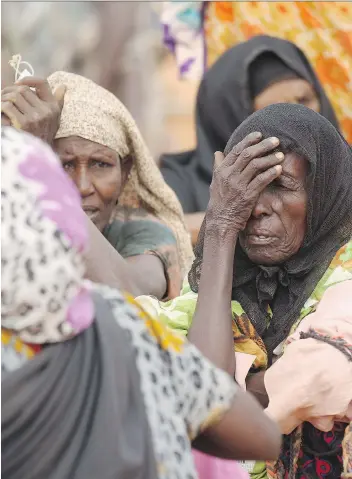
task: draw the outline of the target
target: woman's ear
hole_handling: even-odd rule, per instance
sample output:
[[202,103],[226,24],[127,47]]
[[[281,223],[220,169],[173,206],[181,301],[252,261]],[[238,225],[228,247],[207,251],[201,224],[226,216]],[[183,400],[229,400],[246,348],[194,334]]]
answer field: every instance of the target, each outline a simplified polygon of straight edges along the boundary
[[134,159],[132,155],[127,155],[127,156],[121,159],[121,183],[122,189],[123,189],[127,182],[132,168]]

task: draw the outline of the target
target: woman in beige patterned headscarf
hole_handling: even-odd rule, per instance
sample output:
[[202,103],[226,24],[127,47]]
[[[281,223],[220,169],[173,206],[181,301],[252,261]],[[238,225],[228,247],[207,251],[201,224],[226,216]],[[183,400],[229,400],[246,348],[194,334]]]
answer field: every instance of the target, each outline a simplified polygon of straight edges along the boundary
[[57,72],[48,78],[48,82],[32,78],[27,78],[2,91],[2,118],[10,121],[13,125],[31,132],[47,140],[61,158],[64,168],[71,177],[80,191],[83,207],[90,221],[91,247],[86,259],[89,279],[128,289],[136,295],[150,294],[162,299],[178,296],[183,277],[189,268],[193,256],[189,237],[184,224],[181,206],[172,190],[167,186],[147,148],[133,119],[124,106],[115,96],[86,78],[71,73]]

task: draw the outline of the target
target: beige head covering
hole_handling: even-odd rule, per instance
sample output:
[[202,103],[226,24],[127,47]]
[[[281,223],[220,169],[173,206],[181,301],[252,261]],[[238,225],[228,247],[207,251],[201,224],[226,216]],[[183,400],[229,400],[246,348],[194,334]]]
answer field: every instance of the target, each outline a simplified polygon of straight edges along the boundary
[[61,116],[60,127],[55,138],[65,138],[71,136],[78,136],[108,147],[117,152],[122,159],[129,154],[135,159],[129,180],[119,200],[119,206],[133,206],[137,207],[142,204],[173,230],[177,240],[182,273],[186,274],[193,259],[193,254],[189,235],[185,227],[182,209],[175,194],[165,182],[156,164],[150,154],[132,117],[125,107],[114,95],[90,80],[72,73],[56,72],[48,78],[49,84],[53,90],[61,84],[66,85],[65,101]]

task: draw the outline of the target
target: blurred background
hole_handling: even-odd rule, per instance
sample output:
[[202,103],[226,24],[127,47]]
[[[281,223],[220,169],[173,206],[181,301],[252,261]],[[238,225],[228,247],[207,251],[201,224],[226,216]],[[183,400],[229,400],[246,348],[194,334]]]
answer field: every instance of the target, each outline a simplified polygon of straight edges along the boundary
[[305,52],[316,71],[335,109],[343,131],[348,141],[352,142],[352,2],[258,2],[254,1],[234,2],[187,2],[173,1],[165,2],[113,1],[55,2],[7,1],[1,3],[2,19],[2,87],[14,82],[14,70],[7,64],[13,54],[21,54],[23,60],[31,63],[36,76],[45,77],[57,70],[65,70],[85,75],[114,93],[127,107],[134,117],[156,161],[162,152],[177,152],[195,147],[194,116],[195,95],[204,69],[209,66],[228,48],[255,35],[264,33],[293,41]]
[[198,84],[198,80],[180,81],[175,60],[163,44],[161,24],[158,15],[162,3],[146,2],[101,2],[97,1],[75,2],[22,2],[1,2],[2,48],[2,88],[14,82],[14,70],[9,66],[8,62],[14,54],[21,54],[23,60],[31,63],[36,76],[46,77],[56,70],[66,70],[87,76],[111,91],[125,104],[134,117],[156,161],[162,152],[179,151],[193,147],[195,142],[193,120],[194,99]]

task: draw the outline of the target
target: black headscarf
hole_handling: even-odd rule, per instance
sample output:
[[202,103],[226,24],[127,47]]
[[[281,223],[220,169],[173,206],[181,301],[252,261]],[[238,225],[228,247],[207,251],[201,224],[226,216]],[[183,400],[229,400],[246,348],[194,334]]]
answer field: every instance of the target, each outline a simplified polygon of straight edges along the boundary
[[[204,76],[198,92],[196,108],[196,122],[197,144],[196,150],[175,154],[164,155],[161,159],[161,171],[166,181],[176,193],[186,213],[205,211],[209,200],[209,186],[211,182],[215,151],[223,151],[228,140],[233,132],[253,111],[253,99],[250,92],[249,69],[255,60],[265,52],[274,53],[294,74],[307,81],[314,87],[320,102],[320,113],[329,120],[338,129],[338,123],[332,107],[308,60],[302,51],[291,42],[268,36],[257,36],[246,42],[239,44],[225,52]],[[272,71],[268,67],[267,74],[271,77]]]
[[[263,339],[269,354],[286,338],[293,324],[299,317],[300,311],[327,269],[338,249],[349,241],[352,236],[352,150],[339,132],[323,116],[301,105],[283,104],[275,104],[256,112],[243,122],[232,135],[225,149],[225,155],[250,132],[260,131],[265,139],[274,136],[280,139],[280,151],[296,153],[308,161],[307,191],[308,195],[306,236],[299,251],[283,264],[268,267],[252,263],[237,243],[235,255],[232,298],[240,303],[258,333]],[[196,257],[189,275],[190,287],[197,293],[203,254],[205,222],[203,222],[195,252]],[[273,314],[269,328],[266,308],[270,303]]]

